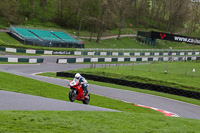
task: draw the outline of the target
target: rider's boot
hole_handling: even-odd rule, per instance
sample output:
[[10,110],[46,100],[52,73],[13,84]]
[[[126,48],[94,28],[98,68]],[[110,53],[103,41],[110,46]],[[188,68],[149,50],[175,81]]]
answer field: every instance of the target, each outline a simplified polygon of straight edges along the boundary
[[89,94],[87,92],[85,98],[88,99],[89,99]]
[[86,87],[85,91],[86,89],[85,98],[88,99],[89,99],[89,93]]

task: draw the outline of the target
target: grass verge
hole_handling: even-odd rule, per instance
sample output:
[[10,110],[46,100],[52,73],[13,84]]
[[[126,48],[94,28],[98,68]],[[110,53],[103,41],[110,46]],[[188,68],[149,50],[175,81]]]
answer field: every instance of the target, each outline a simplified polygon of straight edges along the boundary
[[0,33],[0,46],[5,47],[17,48],[24,49],[28,49],[43,50],[47,50],[62,51],[74,51],[77,49],[75,48],[66,48],[50,47],[44,47],[38,46],[26,45],[22,44],[10,36],[6,33]]
[[[85,48],[102,48],[121,49],[167,49],[171,48],[176,49],[200,49],[200,46],[196,45],[192,45],[184,43],[171,42],[163,41],[158,41],[157,45],[156,46],[145,44],[142,43],[135,40],[134,38],[130,37],[124,37],[120,40],[114,39],[102,40],[101,39],[99,43],[96,43],[96,40],[88,41],[88,39],[83,39],[85,43]],[[28,45],[24,45],[19,42],[11,37],[6,33],[0,33],[0,46],[7,47],[17,48],[42,50],[46,50],[63,51],[72,51],[77,50],[74,48],[62,48],[48,47],[34,46]]]
[[[196,120],[181,118],[171,118],[163,116],[161,113],[152,110],[134,106],[131,104],[108,98],[92,94],[91,95],[91,101],[90,105],[94,105],[124,111],[119,113],[113,112],[83,111],[0,111],[0,121],[1,125],[0,128],[0,132],[14,132],[18,133],[25,132],[42,132],[46,133],[53,132],[85,132],[126,132],[149,132],[158,133],[163,132],[167,133],[186,132],[198,132],[200,129],[199,125],[200,121]],[[4,78],[0,78],[0,89],[3,90],[11,91],[34,95],[46,97],[63,100],[68,100],[67,96],[69,89],[64,87],[35,80],[11,74],[2,72],[0,72],[0,76]]]
[[199,133],[200,129],[200,120],[194,120],[179,118],[172,118],[160,116],[145,114],[141,115],[140,113],[131,113],[123,112],[119,113],[111,112],[96,112],[92,111],[88,112],[78,111],[35,111],[0,111],[1,115],[1,119],[0,120],[1,124],[0,128],[0,132],[13,132],[17,133],[26,132],[43,132],[41,133],[57,132],[90,133],[98,132],[101,133],[120,133],[124,132],[129,133],[178,133]]
[[[16,92],[34,95],[39,96],[56,99],[69,101],[68,96],[69,88],[67,88],[60,86],[43,82],[36,80],[19,76],[7,73],[1,72],[0,71],[0,76],[5,78],[0,78],[0,85],[1,83],[0,90],[3,90]],[[147,110],[136,107],[132,104],[128,103],[125,103],[121,101],[112,99],[101,96],[95,95],[96,94],[91,94],[91,99],[90,105],[91,105],[108,108],[122,111],[131,112],[136,112],[145,113],[145,111],[155,114],[159,114],[161,113],[157,112],[151,110]]]
[[[149,83],[167,86],[173,87],[181,89],[189,90],[193,91],[200,92],[199,83],[200,85],[199,77],[200,79],[200,70],[199,63],[190,61],[191,62],[166,62],[158,63],[158,62],[151,64],[130,65],[126,66],[127,65],[121,66],[117,66],[97,68],[93,69],[89,68],[85,68],[78,70],[72,70],[68,72],[77,73],[77,72],[82,73],[96,75],[107,77],[122,79],[132,81],[136,81],[144,83]],[[166,70],[167,74],[164,74]]]
[[[138,92],[143,93],[150,94],[152,95],[164,97],[176,100],[181,101],[188,103],[194,104],[196,105],[200,105],[200,104],[199,100],[194,99],[185,97],[178,96],[170,94],[162,93],[154,91],[147,90],[135,88],[129,87],[113,84],[106,83],[100,82],[90,80],[86,80],[90,83],[88,84],[93,84],[101,86],[109,87],[113,88],[126,90]],[[56,77],[56,75],[56,73],[49,72],[47,73],[43,73],[37,75],[52,77]],[[71,80],[73,79],[71,78],[57,77],[58,78],[66,79]]]
[[194,50],[200,49],[200,46],[196,45],[192,45],[184,43],[171,42],[167,41],[158,41],[156,45],[156,46],[145,44],[139,42],[132,37],[124,37],[120,39],[122,40],[112,39],[102,40],[101,39],[99,43],[96,43],[96,40],[88,41],[87,39],[83,39],[85,42],[85,48],[103,48],[120,49],[170,49],[168,48],[175,49],[196,49]]

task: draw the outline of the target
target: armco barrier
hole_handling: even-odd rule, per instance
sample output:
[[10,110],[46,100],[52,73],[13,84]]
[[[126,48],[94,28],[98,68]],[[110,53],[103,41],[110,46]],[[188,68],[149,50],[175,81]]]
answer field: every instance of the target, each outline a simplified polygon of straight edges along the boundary
[[161,51],[153,52],[139,52],[141,51],[135,52],[115,52],[109,51],[111,52],[106,52],[88,51],[60,51],[42,50],[24,49],[12,48],[0,47],[1,52],[2,51],[18,53],[23,53],[38,54],[61,55],[67,55],[84,56],[126,56],[130,57],[135,56],[147,56],[145,57],[152,56],[196,56],[200,55],[200,51],[167,51],[169,52],[165,51],[159,52]]
[[[97,81],[109,83],[112,83],[120,85],[132,87],[137,88],[143,89],[156,91],[165,93],[172,94],[180,96],[189,97],[187,98],[192,98],[200,100],[200,94],[199,92],[195,92],[186,90],[179,89],[171,87],[168,87],[160,85],[146,83],[142,83],[134,81],[130,81],[119,79],[104,77],[93,75],[85,74],[81,74],[87,79]],[[74,77],[75,74],[66,72],[57,72],[57,76],[64,77]]]
[[0,62],[4,62],[19,63],[43,63],[43,60],[45,59],[41,58],[20,58],[6,57],[0,57]]
[[77,63],[94,62],[129,62],[146,61],[179,61],[192,60],[196,60],[197,58],[197,56],[179,56],[177,57],[97,57],[79,58],[81,57],[73,58],[59,58],[57,59],[57,63]]
[[0,47],[0,50],[3,51],[15,53],[20,53],[35,54],[45,54],[52,55],[53,51],[45,50],[40,50],[26,49],[22,49],[10,48]]
[[80,55],[96,56],[183,56],[183,55],[187,56],[191,56],[200,55],[200,51],[181,51],[165,52],[167,51],[163,52],[165,51],[161,52],[111,52],[113,51],[109,52],[103,52],[89,51],[91,52],[87,51],[76,51],[75,50],[74,55],[82,56]]

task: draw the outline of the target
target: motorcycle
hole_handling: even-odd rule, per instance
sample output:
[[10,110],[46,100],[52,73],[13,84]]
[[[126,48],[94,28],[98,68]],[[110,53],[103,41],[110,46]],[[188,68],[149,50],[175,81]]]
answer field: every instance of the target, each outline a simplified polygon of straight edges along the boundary
[[69,85],[70,87],[69,95],[69,99],[72,103],[73,102],[76,100],[84,102],[82,103],[85,104],[89,104],[90,100],[90,96],[89,93],[86,99],[86,93],[83,89],[83,86],[79,84],[79,80],[76,81],[70,81]]

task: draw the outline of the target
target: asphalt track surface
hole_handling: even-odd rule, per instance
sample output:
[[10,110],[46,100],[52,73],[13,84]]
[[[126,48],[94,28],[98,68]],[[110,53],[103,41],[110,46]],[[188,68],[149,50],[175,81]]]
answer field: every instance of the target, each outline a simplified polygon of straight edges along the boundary
[[30,95],[17,93],[13,92],[3,91],[0,90],[0,110],[44,110],[51,111],[49,110],[58,111],[67,111],[77,110],[86,111],[114,111],[114,110],[97,107],[93,106],[76,103],[74,103],[58,100],[53,99]]
[[[168,111],[172,112],[180,116],[180,117],[196,119],[200,119],[200,106],[195,105],[186,103],[157,96],[130,91],[117,89],[95,85],[90,84],[89,89],[91,93],[107,97],[124,101],[131,103],[139,104],[149,106]],[[89,67],[91,65],[83,64],[57,64],[55,63],[57,58],[61,58],[58,56],[42,56],[45,58],[43,64],[16,64],[0,65],[0,71],[11,73],[22,76],[38,80],[66,87],[69,81],[61,79],[54,78],[34,75],[34,74],[42,72],[54,72],[70,70],[76,69],[85,68]],[[75,110],[80,109],[81,111],[82,108],[80,104],[72,103],[69,103],[65,101],[66,106],[75,106],[75,104],[78,106]],[[4,107],[9,105],[13,103],[11,102],[10,101],[8,105],[2,105],[1,101],[5,101],[5,98],[4,100],[0,99],[0,108],[2,111]],[[35,110],[39,109],[36,106],[37,101],[36,99],[36,104],[35,102],[33,102],[33,106],[30,107],[35,107],[35,109],[29,109],[31,110]],[[48,108],[49,111],[53,108],[53,100],[52,103],[48,104],[50,107],[52,104],[52,108]],[[99,108],[97,107],[99,110],[106,111],[106,109]],[[55,110],[58,110],[59,106],[56,106]],[[87,105],[82,105],[88,108],[90,107]],[[63,59],[66,56],[62,56]],[[37,99],[38,98],[38,97],[33,96]],[[8,93],[8,92],[3,91],[3,92]],[[1,92],[0,92],[0,98],[1,96]],[[33,56],[31,57],[35,57],[37,56]],[[50,101],[53,99],[49,99]],[[65,110],[67,110],[67,107],[66,108]],[[14,110],[14,107],[13,109],[10,110]],[[41,98],[40,96],[39,99]],[[8,107],[7,108],[9,111]],[[70,109],[73,110],[72,108]],[[108,110],[111,111],[113,110]]]

